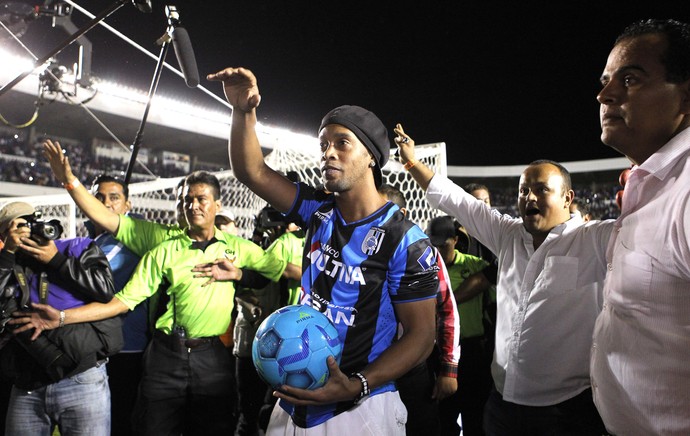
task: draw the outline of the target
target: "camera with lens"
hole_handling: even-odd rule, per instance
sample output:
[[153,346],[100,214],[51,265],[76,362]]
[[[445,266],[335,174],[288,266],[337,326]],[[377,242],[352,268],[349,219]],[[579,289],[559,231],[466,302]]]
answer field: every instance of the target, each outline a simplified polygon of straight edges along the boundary
[[256,222],[256,227],[263,229],[266,229],[274,227],[283,227],[287,225],[285,221],[284,215],[272,207],[268,206],[261,210],[261,211]]
[[[40,367],[44,369],[51,382],[59,381],[70,371],[74,369],[75,363],[59,348],[57,344],[47,338],[44,333],[34,340],[32,331],[25,331],[13,335],[19,345],[24,348]],[[30,298],[28,292],[24,292],[16,283],[2,283],[0,288],[0,333],[5,335],[15,328],[7,324],[12,317],[12,313],[17,311],[26,312],[30,311],[29,302]]]
[[0,333],[4,333],[7,325],[7,322],[12,319],[12,313],[19,310],[25,311],[29,310],[28,302],[29,296],[22,293],[21,288],[15,284],[7,284],[7,286],[0,290]]
[[283,215],[279,212],[270,206],[267,206],[259,212],[255,217],[254,222],[254,228],[251,240],[264,249],[267,249],[273,241],[283,233],[287,224]]
[[[259,213],[254,220],[255,229],[264,230],[271,229],[277,227],[286,227],[288,223],[287,223],[284,215],[270,205],[266,205]],[[300,179],[299,174],[294,171],[289,171],[286,176],[292,183],[298,183]]]
[[55,240],[59,238],[63,232],[64,229],[59,220],[55,219],[48,221],[41,219],[43,214],[39,211],[37,211],[31,216],[26,217],[27,223],[18,225],[18,227],[29,227],[32,238],[35,236],[45,240]]

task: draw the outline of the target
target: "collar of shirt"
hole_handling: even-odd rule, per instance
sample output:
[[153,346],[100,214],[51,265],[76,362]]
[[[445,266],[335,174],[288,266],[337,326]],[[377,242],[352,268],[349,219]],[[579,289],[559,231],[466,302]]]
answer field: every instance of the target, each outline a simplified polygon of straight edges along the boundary
[[686,128],[675,136],[661,148],[653,154],[639,166],[634,168],[633,174],[638,170],[642,170],[646,173],[651,174],[663,181],[668,174],[669,174],[675,163],[679,161],[680,156],[687,154],[690,150],[690,128]]
[[215,236],[210,240],[200,241],[193,241],[191,244],[190,248],[193,249],[199,249],[204,252],[206,248],[210,245],[218,241]]

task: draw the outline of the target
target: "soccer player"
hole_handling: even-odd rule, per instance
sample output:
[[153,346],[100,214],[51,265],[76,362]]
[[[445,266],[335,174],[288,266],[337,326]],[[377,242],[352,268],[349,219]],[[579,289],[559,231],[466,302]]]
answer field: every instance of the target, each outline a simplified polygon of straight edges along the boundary
[[[303,265],[302,285],[304,289],[303,303],[321,310],[334,322],[345,345],[340,366],[329,356],[330,378],[324,387],[311,391],[284,386],[274,394],[280,398],[279,407],[275,407],[267,431],[269,435],[302,433],[304,428],[330,435],[399,434],[404,432],[406,412],[394,384],[395,380],[426,359],[434,345],[436,292],[438,288],[438,268],[433,248],[422,230],[405,218],[398,208],[385,201],[376,190],[382,181],[381,168],[389,158],[390,144],[386,128],[372,112],[357,106],[341,106],[331,111],[323,118],[319,130],[322,178],[325,190],[317,190],[302,183],[294,183],[266,165],[255,130],[260,96],[256,78],[252,72],[243,68],[228,68],[207,77],[223,82],[226,97],[233,106],[230,155],[233,170],[240,181],[307,231]],[[400,340],[394,341],[398,320],[402,323],[404,332]]]

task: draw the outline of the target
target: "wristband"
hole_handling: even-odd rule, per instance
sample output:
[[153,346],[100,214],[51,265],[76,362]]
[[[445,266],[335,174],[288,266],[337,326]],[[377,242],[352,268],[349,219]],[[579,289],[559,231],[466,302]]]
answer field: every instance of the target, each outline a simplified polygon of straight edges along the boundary
[[357,373],[353,373],[350,377],[356,377],[361,381],[362,385],[362,389],[360,393],[356,399],[354,400],[356,405],[357,404],[358,404],[370,394],[370,390],[368,385],[368,381],[366,377],[362,374],[358,372]]
[[417,161],[418,160],[411,160],[404,164],[404,169],[408,171],[416,165]]
[[72,191],[73,189],[81,184],[78,179],[75,178],[72,182],[67,183],[63,183],[63,187],[68,191]]
[[63,310],[62,309],[59,313],[59,323],[58,328],[62,328],[64,326],[65,318],[65,311]]

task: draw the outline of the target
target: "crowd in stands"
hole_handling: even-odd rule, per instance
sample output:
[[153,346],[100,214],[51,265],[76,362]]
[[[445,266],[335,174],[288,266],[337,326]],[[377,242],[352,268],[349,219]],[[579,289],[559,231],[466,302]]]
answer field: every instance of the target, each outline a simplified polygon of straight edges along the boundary
[[[41,155],[41,143],[44,138],[39,138],[34,142],[24,140],[18,135],[4,133],[0,135],[0,167],[3,177],[3,181],[41,186],[56,186],[56,182],[50,175],[50,169]],[[128,163],[120,159],[94,155],[89,145],[72,141],[69,145],[69,156],[71,164],[91,179],[102,173],[121,175],[126,173]],[[190,172],[171,164],[165,164],[158,158],[146,164],[148,171],[137,164],[134,169],[131,181],[136,182],[150,180],[159,177],[167,178],[174,177],[181,177]],[[218,171],[209,164],[203,164],[195,168],[211,171]]]

